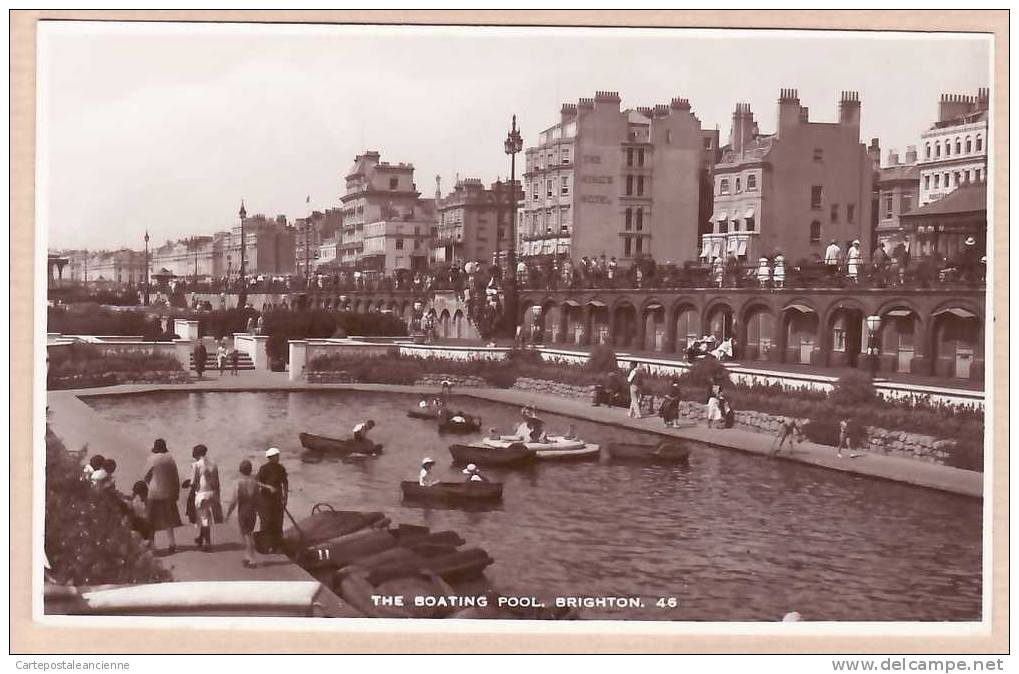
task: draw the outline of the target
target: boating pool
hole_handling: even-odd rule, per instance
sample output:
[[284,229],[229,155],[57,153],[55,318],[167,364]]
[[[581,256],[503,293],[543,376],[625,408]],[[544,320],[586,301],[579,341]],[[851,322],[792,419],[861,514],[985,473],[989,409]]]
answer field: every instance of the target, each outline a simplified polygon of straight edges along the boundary
[[[451,462],[447,446],[472,437],[439,435],[434,423],[405,417],[416,398],[407,395],[345,391],[303,392],[168,392],[83,398],[100,414],[122,426],[145,453],[155,437],[164,437],[184,473],[194,444],[206,443],[228,491],[240,461],[248,457],[258,469],[265,448],[277,445],[291,477],[290,512],[300,519],[317,502],[329,502],[339,509],[381,510],[400,522],[458,531],[469,544],[485,548],[496,561],[486,572],[501,592],[523,596],[643,597],[644,608],[584,610],[584,617],[730,621],[774,621],[790,611],[799,611],[805,620],[960,621],[981,619],[981,501],[939,492],[725,450],[697,447],[688,468],[612,463],[603,455],[599,461],[568,463],[544,462],[525,470],[487,469],[486,475],[504,483],[504,502],[498,510],[468,512],[403,505],[398,482],[416,478],[422,457],[432,456],[443,479],[463,479]],[[372,437],[386,446],[382,457],[351,464],[331,459],[304,464],[298,432],[346,438],[355,423],[367,417],[377,421]],[[581,438],[604,445],[611,440],[654,443],[658,436],[543,413],[552,433],[574,422]],[[520,418],[516,407],[456,395],[450,406],[482,416],[485,427],[511,428]],[[655,607],[656,598],[676,597],[676,608]],[[117,483],[128,486],[139,476],[121,475]]]

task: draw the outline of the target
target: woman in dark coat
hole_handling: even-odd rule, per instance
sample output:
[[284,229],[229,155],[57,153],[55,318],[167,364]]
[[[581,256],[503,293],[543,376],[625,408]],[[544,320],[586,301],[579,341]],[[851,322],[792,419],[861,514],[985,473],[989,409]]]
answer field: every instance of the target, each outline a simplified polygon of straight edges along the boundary
[[147,462],[144,480],[149,489],[146,506],[147,518],[153,530],[153,544],[155,540],[155,532],[165,531],[168,539],[168,552],[172,554],[176,550],[174,528],[182,525],[178,505],[180,481],[177,465],[173,458],[168,452],[165,441],[161,439],[156,439],[152,448],[152,453]]

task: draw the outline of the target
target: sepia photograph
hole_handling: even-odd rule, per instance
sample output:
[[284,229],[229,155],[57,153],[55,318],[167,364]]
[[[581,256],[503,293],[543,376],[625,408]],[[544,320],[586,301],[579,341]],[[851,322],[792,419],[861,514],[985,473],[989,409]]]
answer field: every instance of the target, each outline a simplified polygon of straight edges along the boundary
[[39,625],[171,629],[197,618],[210,628],[267,628],[246,619],[279,618],[287,629],[332,634],[424,628],[446,634],[650,630],[655,634],[844,635],[974,635],[989,630],[993,596],[991,504],[995,454],[1008,448],[993,432],[994,384],[1008,380],[995,351],[995,234],[1008,228],[995,207],[997,129],[994,32],[956,31],[346,23],[164,20],[141,13],[128,20],[39,20],[34,27],[34,304],[31,472],[31,610]]

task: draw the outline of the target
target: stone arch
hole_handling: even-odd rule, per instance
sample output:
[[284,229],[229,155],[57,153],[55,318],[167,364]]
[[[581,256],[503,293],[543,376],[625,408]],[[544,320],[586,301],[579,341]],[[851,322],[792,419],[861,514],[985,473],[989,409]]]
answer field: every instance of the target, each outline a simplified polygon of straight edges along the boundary
[[930,346],[930,356],[933,372],[936,376],[983,381],[985,371],[984,346],[984,324],[982,312],[970,302],[950,301],[941,304],[931,313],[929,342]]
[[778,315],[771,303],[761,299],[751,299],[741,310],[737,340],[737,350],[740,358],[759,361],[779,361],[781,357],[779,346],[780,341],[778,331],[780,323]]
[[438,318],[438,333],[441,338],[449,338],[451,330],[451,319],[449,311],[447,309],[443,309]]
[[452,322],[452,336],[458,339],[462,339],[466,337],[466,320],[462,311],[458,309],[453,315]]
[[868,311],[862,302],[853,297],[845,297],[831,301],[821,319],[821,348],[827,355],[827,365],[834,367],[857,367],[861,365],[862,354],[866,354],[869,341],[869,330],[867,326]]
[[876,344],[879,354],[880,369],[893,372],[922,372],[928,368],[924,357],[925,353],[924,344],[926,332],[926,326],[922,316],[909,301],[900,299],[886,301],[877,312],[881,319],[876,338]]
[[595,298],[588,301],[584,308],[587,317],[585,323],[586,341],[590,344],[611,344],[611,315],[607,304],[602,300]]
[[703,322],[702,326],[704,334],[713,336],[719,341],[735,336],[735,329],[737,325],[736,314],[727,299],[718,299],[711,302],[706,306],[702,315]]
[[613,305],[611,314],[612,318],[612,333],[615,346],[625,348],[640,347],[635,342],[639,333],[637,312],[632,302],[626,299],[621,299]]
[[819,316],[812,303],[799,299],[788,303],[782,308],[781,331],[784,362],[804,364],[818,364],[821,352],[818,337],[820,321]]
[[688,299],[681,299],[672,305],[670,324],[673,332],[672,346],[673,352],[685,354],[688,347],[702,335],[701,324],[701,316],[695,301]]
[[547,298],[542,305],[542,313],[543,343],[548,344],[559,343],[563,341],[565,329],[565,316],[559,305],[551,298]]
[[643,342],[639,347],[644,350],[660,352],[665,351],[669,348],[668,341],[667,313],[665,304],[656,298],[652,297],[645,301],[641,308],[639,318],[640,333],[643,337]]

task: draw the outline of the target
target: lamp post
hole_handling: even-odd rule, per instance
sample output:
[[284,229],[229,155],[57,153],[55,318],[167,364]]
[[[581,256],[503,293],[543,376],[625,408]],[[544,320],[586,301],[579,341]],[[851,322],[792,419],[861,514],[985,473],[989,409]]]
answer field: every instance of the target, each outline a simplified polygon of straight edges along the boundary
[[509,269],[508,280],[505,290],[505,325],[511,335],[515,335],[517,320],[517,302],[516,257],[515,253],[516,243],[515,233],[516,221],[516,206],[515,155],[523,149],[523,141],[516,124],[516,117],[515,113],[512,117],[512,126],[504,142],[504,151],[511,157],[510,194],[510,216],[509,239],[507,255],[507,261]]
[[149,305],[149,254],[148,250],[149,234],[146,229],[144,236],[144,242],[145,246],[144,251],[144,305]]
[[877,336],[881,321],[880,315],[871,315],[866,318],[866,322],[868,330],[868,346],[867,348],[869,361],[870,375],[872,379],[876,376],[878,370],[879,358],[879,349],[877,343]]
[[246,306],[246,294],[247,288],[245,275],[246,265],[246,250],[245,227],[246,211],[243,199],[239,210],[240,226],[240,256],[239,269],[240,287],[238,299],[238,307],[242,308]]
[[304,224],[305,269],[305,284],[306,290],[310,288],[310,243],[311,220],[309,215]]

